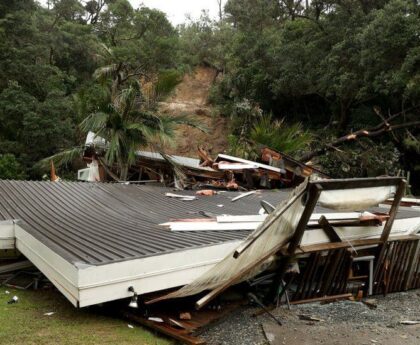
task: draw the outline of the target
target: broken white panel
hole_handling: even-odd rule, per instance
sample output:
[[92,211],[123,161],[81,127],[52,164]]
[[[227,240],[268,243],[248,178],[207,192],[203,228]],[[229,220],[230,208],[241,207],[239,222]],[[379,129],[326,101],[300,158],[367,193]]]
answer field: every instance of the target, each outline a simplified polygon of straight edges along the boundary
[[[310,220],[317,222],[323,215],[329,220],[355,220],[359,219],[363,215],[367,214],[372,215],[368,212],[361,213],[363,212],[343,212],[341,213],[315,213],[311,215]],[[263,222],[268,215],[264,214],[262,215],[242,215],[238,216],[224,215],[216,217],[218,223],[223,223],[246,222]]]
[[92,162],[93,163],[87,164],[89,171],[88,173],[88,177],[87,181],[90,182],[98,182],[100,181],[99,168],[98,162],[96,160],[92,160]]
[[[263,223],[246,239],[241,243],[251,242],[248,248],[236,260],[233,255],[235,250],[228,255],[220,262],[197,279],[190,284],[185,286],[179,290],[169,294],[160,299],[176,298],[188,296],[196,294],[206,290],[210,290],[223,284],[230,280],[239,273],[253,266],[252,271],[255,275],[263,266],[264,268],[266,261],[253,267],[261,258],[274,250],[286,244],[293,234],[305,208],[302,201],[303,194],[308,184],[305,182],[295,189],[290,195],[288,199],[279,204],[274,212],[269,215]],[[258,232],[259,236],[255,236]]]
[[90,131],[89,131],[86,138],[85,145],[86,146],[105,147],[106,145],[106,140],[103,138],[95,134],[94,132]]
[[384,186],[382,187],[359,188],[351,189],[343,189],[322,191],[319,198],[319,203],[324,207],[331,209],[342,211],[358,211],[367,209],[371,207],[376,206],[395,195],[396,190],[396,186]]
[[225,223],[219,223],[212,221],[214,222],[169,222],[169,224],[171,231],[226,231],[233,230],[231,231],[250,230],[255,230],[262,222],[247,222]]
[[234,202],[248,196],[252,195],[256,193],[256,191],[248,191],[250,192],[243,193],[235,197],[230,201],[233,202]]
[[[352,226],[340,227],[334,226],[334,229],[341,240],[348,241],[363,239],[372,239],[376,238],[379,239],[383,231],[384,224],[379,226]],[[390,235],[390,238],[398,236],[407,236],[416,234],[420,229],[420,217],[415,217],[413,218],[406,218],[396,219],[393,224]],[[323,229],[314,229],[313,230],[305,231],[302,238],[301,243],[302,246],[327,243],[331,242]]]
[[240,158],[224,154],[219,154],[216,159],[216,161],[220,159],[221,160],[225,160],[237,162],[246,164],[255,165],[259,168],[285,174],[287,172],[283,169],[277,168],[269,165],[263,164],[256,162]]
[[77,180],[80,181],[88,181],[89,175],[89,168],[84,168],[86,169],[79,169],[77,173]]
[[[225,215],[216,217],[216,221],[213,219],[202,219],[200,218],[195,221],[188,220],[184,221],[180,220],[171,222],[162,223],[160,225],[169,227],[171,231],[231,231],[254,230],[267,218],[267,215],[255,215],[233,216],[229,216]],[[365,213],[355,212],[348,212],[346,213],[328,213],[324,216],[329,220],[357,220]],[[313,214],[310,221],[307,223],[310,225],[318,225],[318,219],[325,214]]]
[[217,216],[216,218],[218,223],[227,223],[248,222],[261,222],[265,220],[267,216],[267,215],[263,214],[265,215],[251,215],[233,216],[227,215],[221,216]]
[[[167,156],[177,164],[189,168],[214,172],[215,170],[210,167],[204,167],[200,166],[200,160],[195,158],[186,157],[174,155],[169,155]],[[143,151],[136,151],[136,156],[140,157],[141,158],[164,162],[165,161],[164,157],[159,153],[155,152]]]
[[194,200],[197,199],[195,196],[184,195],[180,195],[171,193],[165,193],[165,196],[173,198],[180,199],[184,201]]
[[258,165],[254,164],[235,164],[219,163],[218,165],[218,169],[221,170],[240,170],[253,169],[257,169],[258,167]]

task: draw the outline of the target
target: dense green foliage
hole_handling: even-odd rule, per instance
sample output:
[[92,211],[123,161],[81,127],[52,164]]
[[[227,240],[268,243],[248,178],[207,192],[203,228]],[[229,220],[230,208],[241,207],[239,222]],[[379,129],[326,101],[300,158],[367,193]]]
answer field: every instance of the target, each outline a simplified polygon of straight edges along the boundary
[[79,125],[89,114],[104,109],[112,111],[112,100],[117,97],[127,82],[134,78],[141,78],[145,82],[156,77],[160,80],[158,92],[167,93],[180,77],[172,70],[176,65],[177,33],[162,12],[142,7],[135,11],[127,0],[92,1],[62,0],[49,1],[50,8],[42,7],[32,0],[0,1],[0,154],[9,153],[15,156],[30,178],[40,178],[42,174],[35,163],[62,150],[80,144],[84,141],[86,132],[80,130]]
[[[47,9],[33,0],[0,1],[0,154],[12,154],[28,178],[41,178],[35,163],[62,150],[82,144],[87,130],[95,129],[103,132],[120,147],[118,156],[129,162],[128,155],[136,145],[150,142],[144,136],[154,132],[144,123],[156,118],[157,101],[166,96],[181,79],[182,72],[201,64],[213,67],[220,72],[210,98],[222,115],[231,118],[231,151],[250,157],[258,143],[280,150],[285,150],[299,158],[305,152],[327,145],[340,136],[360,129],[373,127],[391,114],[401,113],[392,124],[403,126],[398,130],[344,144],[315,159],[333,176],[366,176],[411,170],[413,184],[420,180],[420,130],[415,122],[420,120],[420,4],[414,0],[227,0],[222,17],[213,21],[205,12],[199,20],[188,20],[177,28],[173,27],[163,13],[143,6],[134,10],[128,0],[49,0]],[[143,139],[131,141],[132,129],[142,127]],[[151,127],[163,129],[167,120],[158,120]],[[134,90],[137,95],[125,104],[121,101]]]
[[[197,52],[195,58],[224,72],[223,76],[212,93],[212,101],[220,107],[222,113],[231,116],[245,102],[252,104],[264,113],[272,113],[275,119],[283,119],[287,124],[302,123],[305,129],[313,132],[316,138],[312,143],[312,149],[329,143],[338,136],[378,124],[389,114],[404,112],[396,120],[396,124],[411,123],[420,120],[419,102],[420,80],[420,4],[414,0],[314,0],[305,8],[305,2],[300,0],[227,0],[223,21],[211,21],[205,17],[181,31],[181,41]],[[395,172],[395,166],[411,171],[414,183],[420,179],[419,152],[419,131],[418,127],[409,126],[392,133],[348,144],[319,159],[325,169],[334,176],[362,176]],[[251,137],[251,125],[246,133],[236,131],[230,141],[235,151],[243,136]],[[272,145],[272,140],[260,136],[264,145]],[[239,123],[248,123],[248,117],[240,116]]]
[[23,179],[25,176],[23,168],[16,159],[14,155],[10,154],[2,154],[4,155],[0,155],[0,179]]

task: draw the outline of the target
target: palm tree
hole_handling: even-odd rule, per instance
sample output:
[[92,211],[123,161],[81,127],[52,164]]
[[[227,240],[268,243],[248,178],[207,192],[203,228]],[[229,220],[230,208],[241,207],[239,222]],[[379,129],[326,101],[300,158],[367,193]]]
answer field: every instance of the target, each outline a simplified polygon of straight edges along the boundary
[[278,151],[291,154],[295,154],[300,151],[308,147],[308,145],[312,142],[313,138],[312,134],[308,131],[303,129],[302,123],[286,124],[285,119],[273,120],[272,115],[270,114],[266,114],[257,119],[250,131],[250,139],[254,142],[271,148]]
[[[182,178],[182,172],[170,158],[163,151],[163,147],[173,143],[176,126],[184,124],[198,128],[204,131],[206,129],[185,116],[170,116],[158,114],[151,106],[157,104],[142,93],[142,87],[139,77],[145,75],[140,67],[133,68],[130,64],[117,61],[111,49],[103,45],[104,53],[103,57],[109,65],[98,68],[93,75],[103,86],[104,94],[103,101],[98,100],[95,112],[89,114],[80,125],[81,130],[85,132],[94,132],[96,136],[104,138],[106,142],[105,156],[100,158],[102,164],[112,178],[123,181],[127,181],[129,168],[135,161],[137,150],[147,147],[159,152],[173,167],[176,174]],[[43,160],[43,165],[53,159],[57,165],[69,163],[83,153],[85,147],[77,147],[59,153]],[[119,176],[115,176],[111,168],[117,166]]]
[[123,181],[127,180],[129,167],[134,163],[136,151],[142,147],[151,147],[158,151],[162,152],[162,147],[173,143],[176,125],[185,124],[200,127],[186,116],[168,116],[158,115],[146,109],[142,105],[143,101],[141,95],[140,86],[140,82],[135,82],[119,92],[114,98],[113,102],[108,104],[106,108],[88,115],[83,121],[80,126],[83,131],[92,131],[98,136],[104,138],[107,143],[105,158],[106,165],[110,166],[117,165],[119,172],[119,179]]

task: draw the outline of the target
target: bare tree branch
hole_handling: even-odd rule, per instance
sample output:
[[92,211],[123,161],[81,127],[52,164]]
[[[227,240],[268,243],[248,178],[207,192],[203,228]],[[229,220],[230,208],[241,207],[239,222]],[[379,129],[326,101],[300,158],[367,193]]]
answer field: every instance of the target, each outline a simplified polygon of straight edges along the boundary
[[[385,133],[391,133],[396,130],[412,127],[420,127],[420,121],[415,121],[407,122],[399,124],[391,125],[390,122],[410,110],[416,109],[417,107],[410,108],[412,109],[402,111],[385,118],[381,114],[380,117],[384,120],[376,126],[368,129],[362,129],[357,131],[338,138],[332,142],[326,144],[322,147],[316,150],[309,152],[300,159],[305,162],[328,151],[337,149],[337,146],[341,145],[344,143],[354,141],[359,139],[363,137],[375,137],[381,135]],[[375,111],[379,116],[377,108]]]

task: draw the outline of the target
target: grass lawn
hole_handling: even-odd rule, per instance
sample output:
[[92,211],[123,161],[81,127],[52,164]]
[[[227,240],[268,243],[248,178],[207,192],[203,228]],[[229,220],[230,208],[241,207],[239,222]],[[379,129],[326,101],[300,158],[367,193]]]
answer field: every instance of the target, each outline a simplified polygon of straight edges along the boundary
[[[38,290],[34,291],[23,291],[0,287],[0,344],[15,345],[53,345],[62,345],[116,344],[121,345],[132,344],[147,345],[174,344],[135,324],[132,330],[126,321],[106,315],[100,308],[76,309],[57,291]],[[19,297],[19,302],[15,304],[6,304],[15,295]],[[51,316],[44,316],[49,312],[56,312]],[[5,294],[6,289],[11,294]]]

